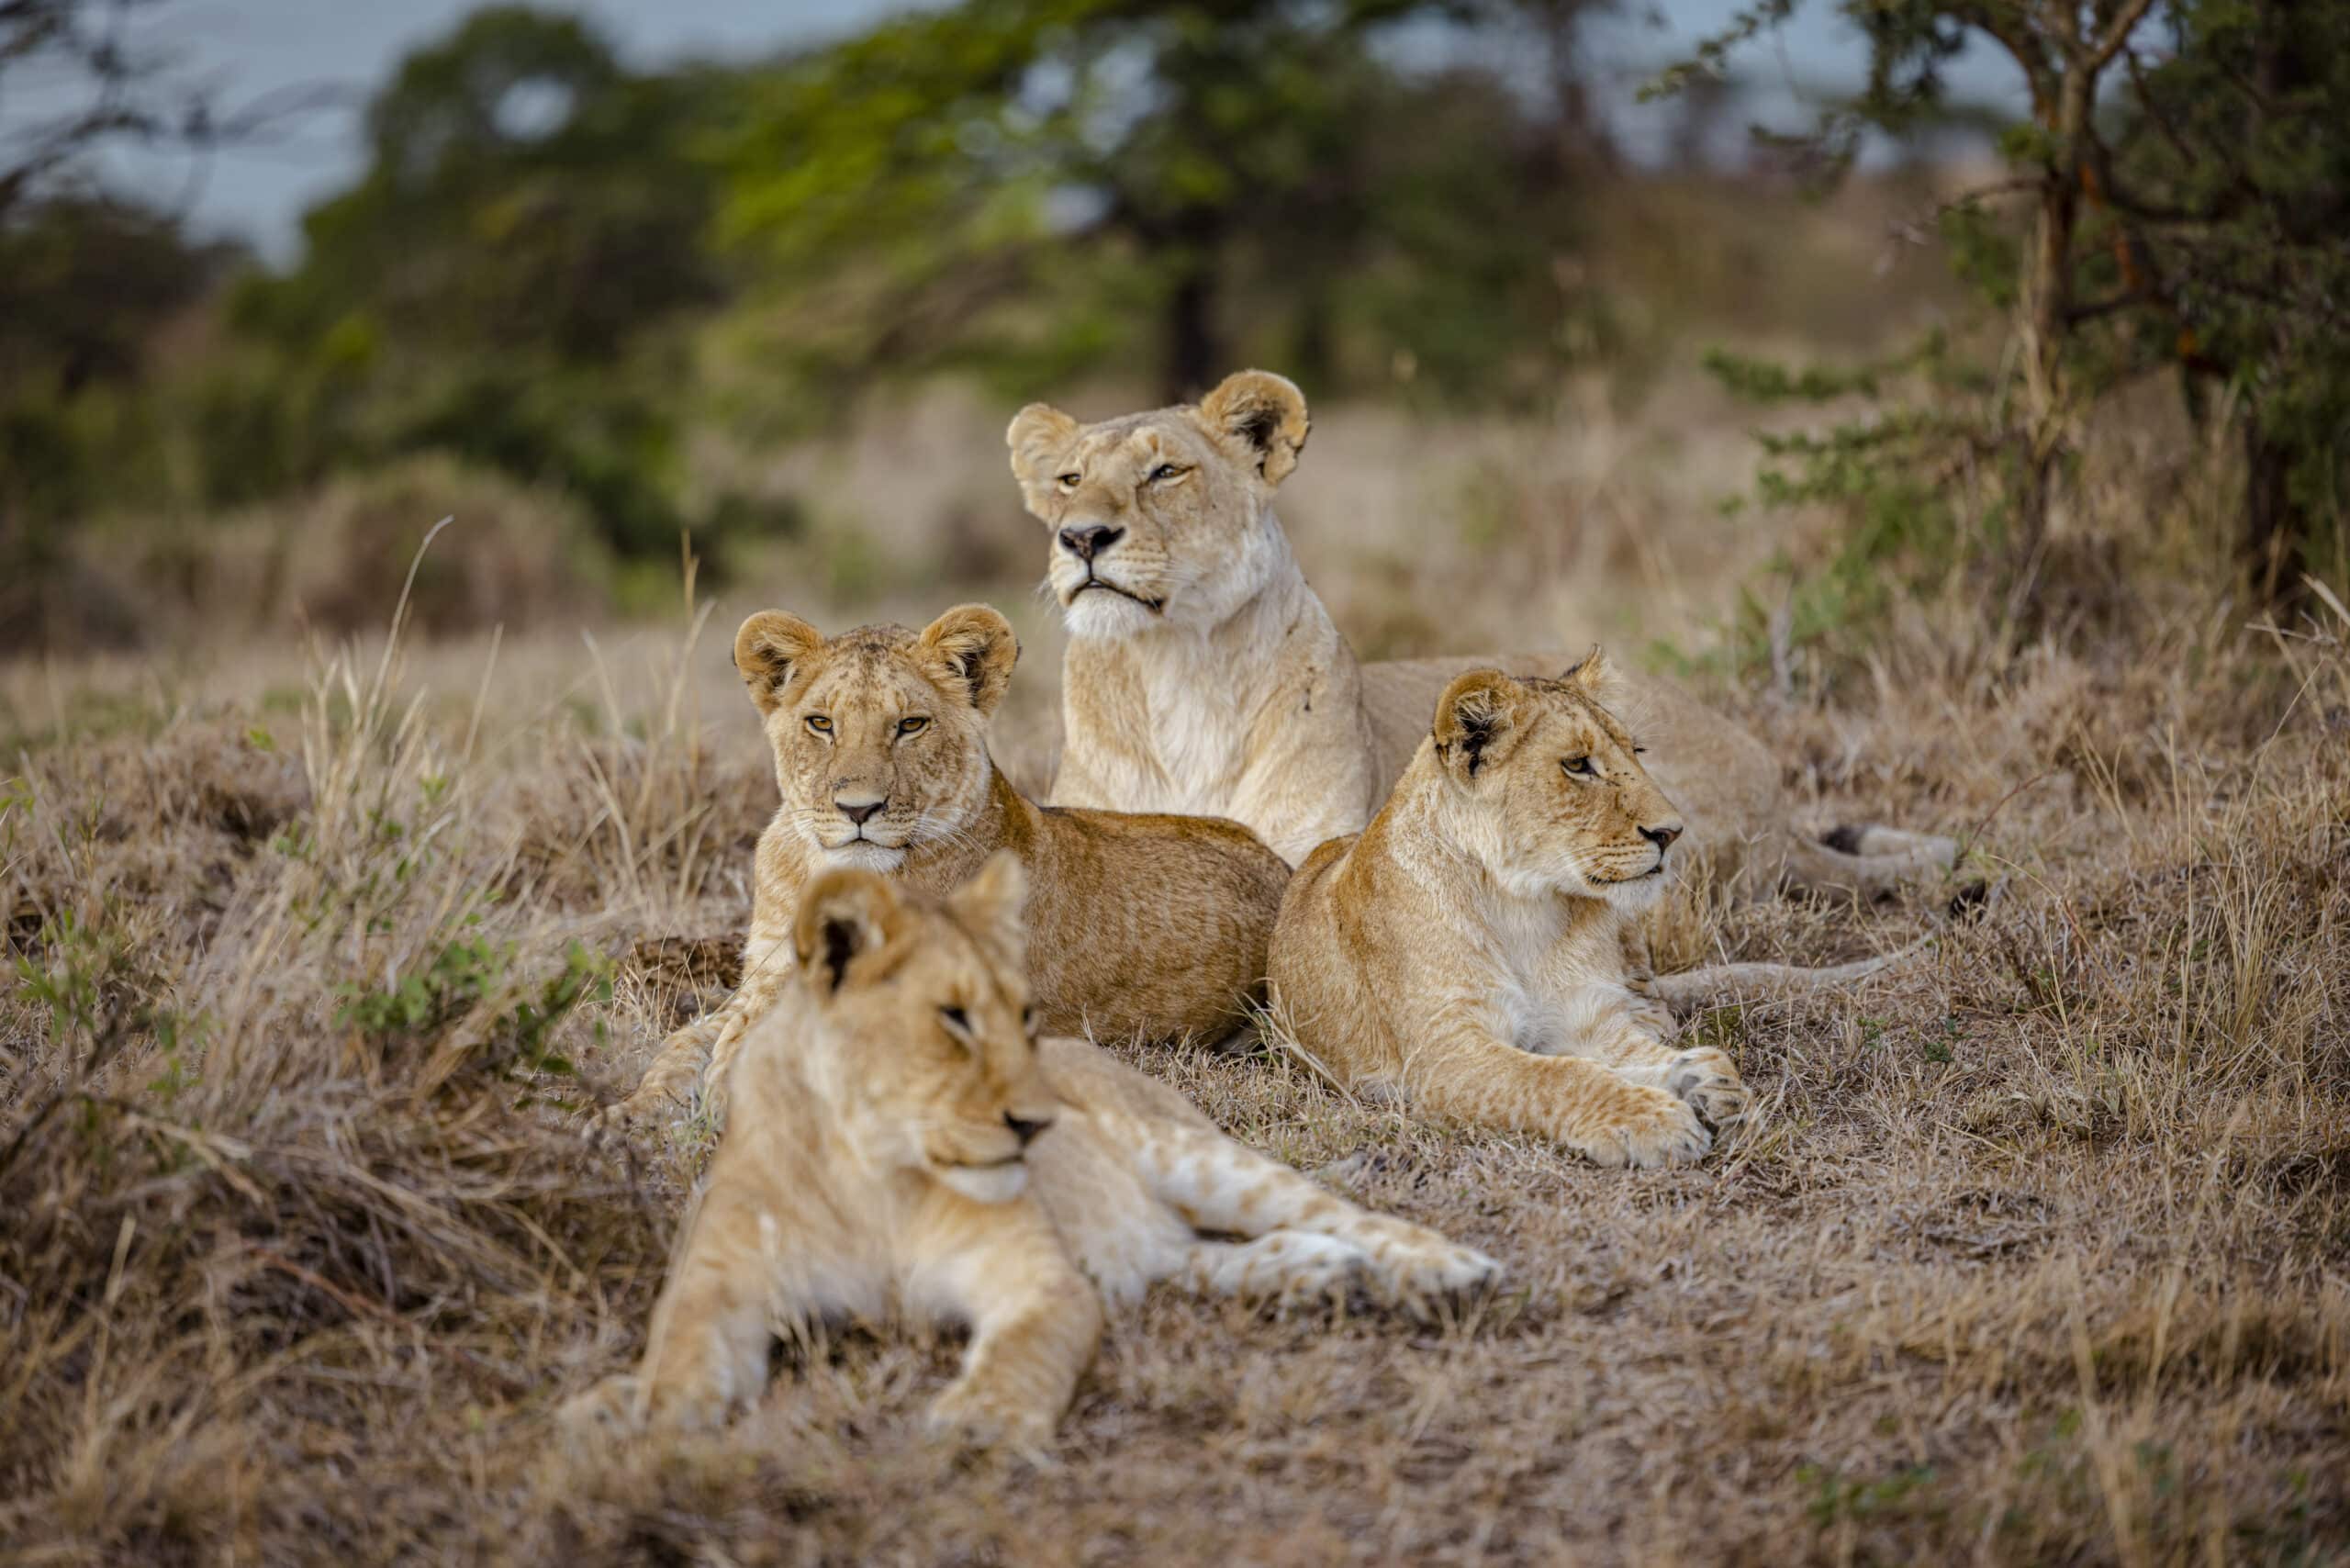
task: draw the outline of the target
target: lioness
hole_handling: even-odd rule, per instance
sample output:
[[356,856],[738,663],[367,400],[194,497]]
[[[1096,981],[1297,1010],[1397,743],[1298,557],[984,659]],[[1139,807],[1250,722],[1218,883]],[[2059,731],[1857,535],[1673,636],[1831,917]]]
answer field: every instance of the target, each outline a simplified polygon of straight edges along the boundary
[[1712,1145],[1707,1125],[1742,1113],[1749,1094],[1729,1058],[1711,1047],[1675,1051],[1642,1023],[1642,1004],[1625,985],[1621,924],[1662,890],[1668,850],[1684,835],[1684,822],[1642,766],[1630,735],[1597,700],[1612,678],[1596,649],[1562,679],[1520,680],[1493,669],[1461,674],[1443,692],[1413,763],[1362,834],[1321,845],[1294,876],[1270,949],[1272,1005],[1302,1047],[1342,1084],[1399,1088],[1412,1103],[1439,1117],[1545,1135],[1604,1164],[1649,1166],[1699,1159]]
[[773,1327],[797,1333],[820,1317],[961,1319],[972,1328],[961,1374],[931,1410],[934,1424],[1034,1443],[1048,1436],[1096,1349],[1103,1297],[1125,1303],[1168,1277],[1202,1291],[1269,1298],[1315,1295],[1360,1283],[1374,1297],[1418,1311],[1496,1277],[1494,1260],[1416,1225],[1363,1211],[1225,1137],[1182,1096],[1077,1039],[1036,1039],[1021,917],[1024,876],[1013,854],[998,851],[971,881],[942,901],[868,869],[832,868],[812,878],[791,913],[791,996],[752,1030],[736,1070],[739,1114],[725,1133],[656,1310],[639,1372],[609,1379],[565,1407],[573,1424],[712,1424],[763,1388]]
[[[1051,798],[1066,805],[1214,814],[1243,823],[1292,865],[1325,840],[1360,830],[1415,753],[1434,699],[1460,669],[1489,662],[1516,673],[1554,673],[1570,661],[1551,654],[1360,665],[1299,568],[1270,503],[1307,442],[1308,413],[1299,388],[1277,375],[1249,370],[1230,376],[1200,402],[1086,424],[1042,403],[1024,408],[1007,430],[1012,465],[1029,510],[1053,531],[1047,574],[1072,637],[1064,659],[1062,752]],[[1953,861],[1953,843],[1881,828],[1841,829],[1834,849],[1793,831],[1776,762],[1752,736],[1696,704],[1669,682],[1643,678],[1626,689],[1627,715],[1651,742],[1660,779],[1688,808],[1691,842],[1714,878],[1762,889],[1785,883],[1872,895]]]
[[1004,696],[1019,650],[1011,626],[994,609],[968,604],[947,611],[919,633],[899,626],[865,626],[829,640],[803,620],[772,610],[746,619],[735,638],[733,662],[761,715],[774,754],[782,802],[756,846],[754,906],[739,989],[722,1008],[673,1034],[617,1114],[634,1117],[691,1090],[709,1061],[710,1104],[722,1111],[726,1071],[744,1031],[776,1002],[789,980],[791,913],[809,877],[830,867],[865,867],[942,893],[968,879],[996,849],[1009,848],[1031,872],[1032,986],[1046,1029],[1102,1038],[1217,1039],[1237,1030],[1262,984],[1267,943],[1289,868],[1240,825],[1200,818],[1036,807],[995,770],[985,745],[985,722]]

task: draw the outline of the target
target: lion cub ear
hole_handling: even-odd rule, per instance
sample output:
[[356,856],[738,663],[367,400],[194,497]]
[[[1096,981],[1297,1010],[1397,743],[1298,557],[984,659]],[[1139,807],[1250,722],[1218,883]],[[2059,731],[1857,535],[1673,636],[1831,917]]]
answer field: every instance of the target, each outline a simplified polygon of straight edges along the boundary
[[1051,495],[1061,469],[1060,459],[1081,427],[1074,418],[1040,401],[1027,405],[1013,420],[1005,434],[1013,469],[1030,510],[1042,518],[1042,503]]
[[1228,376],[1202,400],[1197,413],[1212,436],[1229,448],[1239,448],[1270,487],[1278,487],[1295,467],[1311,431],[1306,405],[1301,390],[1289,379],[1269,372],[1248,370]]
[[853,966],[860,980],[871,981],[885,973],[875,962],[889,949],[902,926],[906,914],[898,890],[879,874],[858,867],[830,869],[812,880],[803,893],[794,923],[794,947],[798,961],[818,989],[824,993],[837,992],[850,977]]
[[1438,756],[1445,767],[1464,783],[1505,759],[1523,736],[1518,713],[1521,688],[1516,681],[1498,670],[1482,669],[1467,672],[1455,678],[1438,700],[1432,731]]
[[951,908],[1008,967],[1020,968],[1025,964],[1026,934],[1024,912],[1027,890],[1027,878],[1024,865],[1013,852],[1006,848],[993,853],[975,876],[948,898]]
[[815,628],[797,617],[778,610],[753,614],[741,624],[734,644],[732,659],[752,699],[763,713],[771,713],[780,704],[781,695],[810,657],[823,645],[824,638]]
[[1612,711],[1627,690],[1624,679],[1599,645],[1595,644],[1582,660],[1563,673],[1561,679],[1577,687],[1594,701]]
[[967,604],[948,610],[924,629],[918,641],[917,656],[926,672],[948,689],[968,691],[974,706],[984,716],[991,713],[1005,694],[1019,651],[1016,637],[1008,621],[998,611],[985,605]]

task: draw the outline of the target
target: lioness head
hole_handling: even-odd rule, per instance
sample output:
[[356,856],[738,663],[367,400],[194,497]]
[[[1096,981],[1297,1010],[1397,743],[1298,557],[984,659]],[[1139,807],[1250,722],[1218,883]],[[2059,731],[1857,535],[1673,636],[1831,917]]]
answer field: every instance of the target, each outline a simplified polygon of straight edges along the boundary
[[830,869],[809,882],[797,913],[793,940],[824,1060],[820,1063],[847,1127],[866,1156],[880,1166],[925,1171],[977,1202],[1006,1202],[1024,1191],[1026,1146],[1054,1120],[1059,1104],[1040,1070],[1024,971],[1024,872],[1010,851],[999,851],[972,880],[941,902],[864,868]]
[[894,871],[912,846],[953,835],[982,801],[989,777],[984,722],[1003,697],[1019,648],[1012,628],[1000,613],[985,606],[967,605],[949,610],[919,633],[895,625],[862,627],[828,640],[807,622],[783,611],[764,611],[744,621],[734,643],[733,664],[765,719],[784,808],[793,824],[830,864]]
[[1526,897],[1556,891],[1604,899],[1623,907],[1645,907],[1662,888],[1668,848],[1684,833],[1683,820],[1639,761],[1639,746],[1600,700],[1613,691],[1613,675],[1597,648],[1559,679],[1519,679],[1494,670],[1472,670],[1455,678],[1438,700],[1431,734],[1452,810],[1447,813],[1472,855],[1511,891]]
[[1288,379],[1266,372],[1244,371],[1227,378],[1201,401],[1088,424],[1039,402],[1024,409],[1007,430],[1012,465],[1030,510],[1052,531],[1047,577],[1073,636],[1125,637],[1167,623],[1212,625],[1230,618],[1288,557],[1287,545],[1268,509],[1272,493],[1295,466],[1310,430],[1304,396]]

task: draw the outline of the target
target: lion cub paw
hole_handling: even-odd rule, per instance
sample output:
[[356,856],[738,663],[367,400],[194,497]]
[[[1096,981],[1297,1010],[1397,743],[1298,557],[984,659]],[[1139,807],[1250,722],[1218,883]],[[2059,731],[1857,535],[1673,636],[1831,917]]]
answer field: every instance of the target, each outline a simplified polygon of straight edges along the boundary
[[1415,1316],[1425,1318],[1439,1314],[1444,1307],[1470,1300],[1498,1283],[1505,1271],[1495,1260],[1473,1249],[1431,1237],[1430,1241],[1396,1260],[1386,1282],[1394,1303]]
[[634,1433],[644,1426],[641,1380],[636,1375],[624,1373],[607,1376],[590,1388],[564,1402],[555,1412],[555,1427],[565,1440],[577,1447],[592,1447]]
[[1665,1088],[1688,1104],[1707,1123],[1718,1126],[1741,1117],[1751,1105],[1752,1096],[1728,1056],[1716,1047],[1699,1047],[1679,1053],[1665,1069]]
[[1009,1447],[1026,1450],[1041,1449],[1050,1442],[1057,1424],[1057,1414],[1021,1400],[1008,1390],[964,1379],[950,1386],[933,1405],[924,1422],[934,1438],[980,1447]]
[[1695,1162],[1712,1148],[1713,1136],[1689,1103],[1664,1090],[1639,1085],[1626,1086],[1627,1100],[1604,1126],[1572,1140],[1574,1148],[1601,1166],[1646,1168]]

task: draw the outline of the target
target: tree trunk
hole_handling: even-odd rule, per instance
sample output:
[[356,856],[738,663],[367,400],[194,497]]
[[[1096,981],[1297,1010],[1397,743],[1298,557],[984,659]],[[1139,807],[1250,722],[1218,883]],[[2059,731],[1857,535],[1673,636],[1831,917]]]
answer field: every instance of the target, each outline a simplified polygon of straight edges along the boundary
[[2289,482],[2292,454],[2290,447],[2269,437],[2255,411],[2245,416],[2243,428],[2245,471],[2244,553],[2255,601],[2275,607],[2288,603],[2301,592],[2307,521],[2292,498]]
[[1213,247],[1200,247],[1182,264],[1167,305],[1162,386],[1166,401],[1171,404],[1194,400],[1207,390],[1222,374],[1223,351],[1213,319],[1215,299],[1214,256]]

